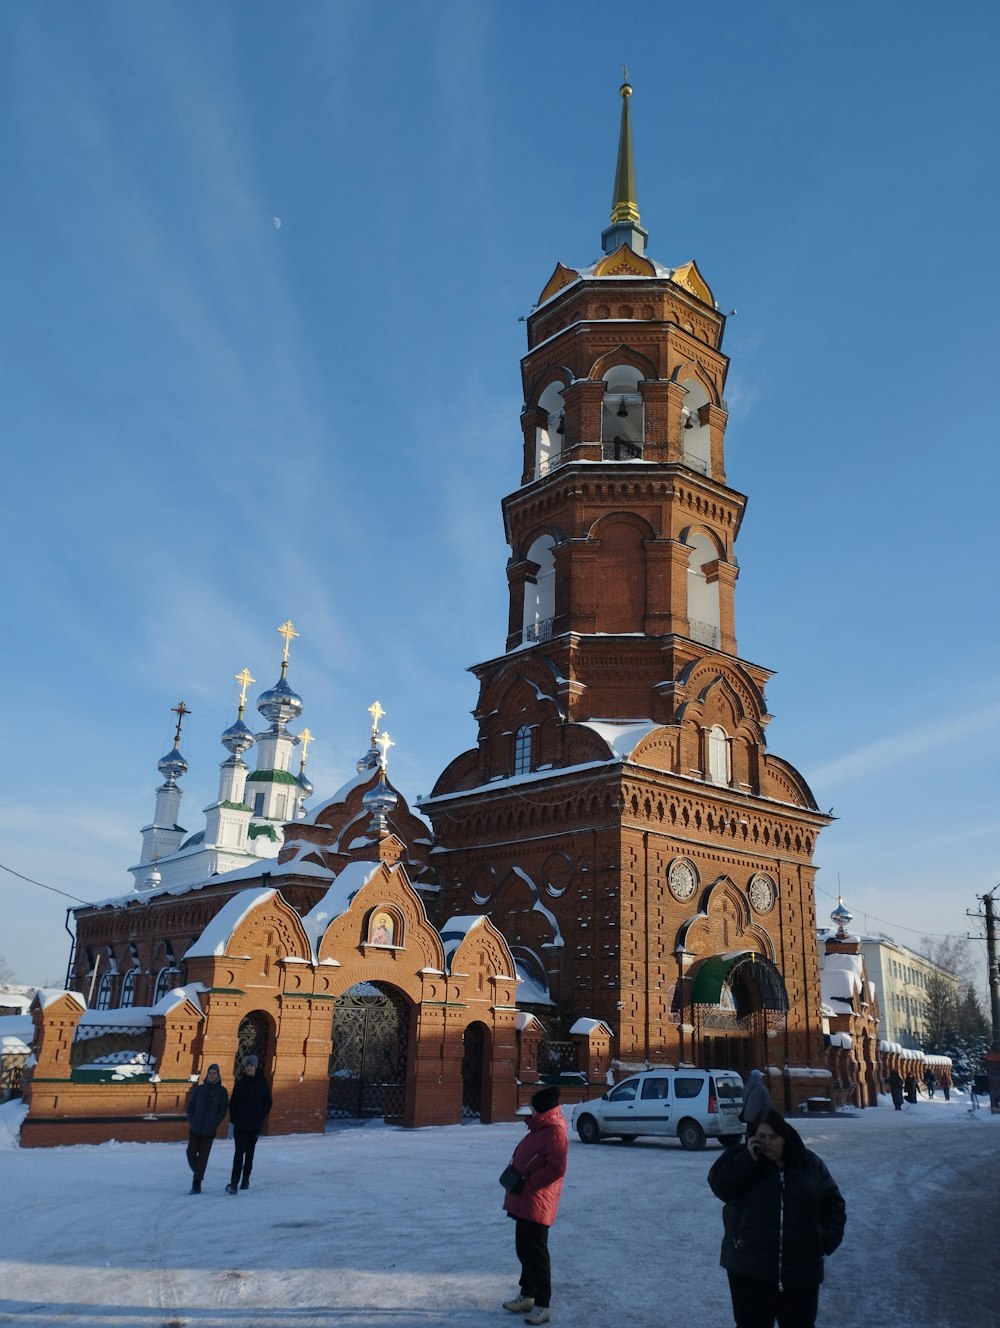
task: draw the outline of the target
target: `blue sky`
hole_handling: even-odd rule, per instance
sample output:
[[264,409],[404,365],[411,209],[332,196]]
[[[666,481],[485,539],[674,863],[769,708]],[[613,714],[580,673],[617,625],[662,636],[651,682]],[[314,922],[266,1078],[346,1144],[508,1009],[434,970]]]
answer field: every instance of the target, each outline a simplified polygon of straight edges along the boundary
[[[0,418],[8,717],[0,863],[85,900],[127,889],[178,698],[189,704],[182,823],[202,827],[245,664],[263,689],[277,678],[283,619],[298,626],[290,677],[305,701],[317,802],[354,771],[375,697],[386,707],[393,779],[412,800],[474,739],[472,664],[504,649],[507,553],[498,503],[519,482],[522,323],[556,263],[592,262],[608,217],[617,139],[621,63],[630,66],[639,201],[652,255],[669,266],[695,257],[730,319],[728,479],[751,498],[738,547],[737,628],[741,655],[773,669],[769,747],[799,767],[837,819],[818,845],[820,917],[842,892],[861,923],[911,944],[927,933],[965,933],[976,898],[1000,880],[994,746],[1000,733],[1000,641],[994,573],[998,332],[996,6],[972,2],[946,22],[931,3],[637,3],[620,11],[598,3],[240,3],[7,4],[0,15],[1,209]],[[65,899],[0,872],[0,949],[23,982],[58,979],[66,968]]]

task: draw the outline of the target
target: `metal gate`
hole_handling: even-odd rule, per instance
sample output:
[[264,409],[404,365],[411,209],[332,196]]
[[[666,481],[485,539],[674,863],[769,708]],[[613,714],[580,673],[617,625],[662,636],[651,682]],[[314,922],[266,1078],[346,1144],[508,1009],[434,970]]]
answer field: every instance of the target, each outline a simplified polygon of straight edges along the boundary
[[404,1111],[409,1030],[409,1007],[404,1000],[368,983],[358,983],[343,994],[336,1003],[333,1021],[333,1049],[330,1064],[330,1082],[327,1118],[402,1117]]

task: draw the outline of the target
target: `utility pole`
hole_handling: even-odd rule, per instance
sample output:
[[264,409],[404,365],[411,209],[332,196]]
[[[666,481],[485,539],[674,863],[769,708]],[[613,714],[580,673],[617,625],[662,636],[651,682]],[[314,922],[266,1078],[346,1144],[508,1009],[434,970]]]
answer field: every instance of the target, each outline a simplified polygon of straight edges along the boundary
[[984,913],[976,916],[983,916],[985,923],[992,1036],[991,1041],[991,1050],[987,1053],[986,1062],[991,1114],[1000,1114],[1000,965],[997,948],[997,923],[994,894],[1000,889],[999,885],[982,897]]

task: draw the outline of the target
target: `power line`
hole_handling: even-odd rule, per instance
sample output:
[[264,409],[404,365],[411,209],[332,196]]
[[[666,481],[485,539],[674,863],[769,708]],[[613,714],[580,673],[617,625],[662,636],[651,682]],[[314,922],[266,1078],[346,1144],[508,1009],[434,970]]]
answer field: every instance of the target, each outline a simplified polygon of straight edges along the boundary
[[[860,910],[867,922],[868,919],[878,922],[887,927],[891,927],[894,931],[901,930],[919,936],[927,937],[933,939],[951,939],[959,933],[932,933],[923,929],[918,929],[883,919],[860,908]],[[817,893],[824,893],[830,898],[841,898],[840,894],[836,896],[817,884],[816,889]]]
[[93,901],[84,900],[67,892],[28,877],[10,868],[4,864],[0,863],[0,869],[26,882],[73,900],[82,904],[89,904]]

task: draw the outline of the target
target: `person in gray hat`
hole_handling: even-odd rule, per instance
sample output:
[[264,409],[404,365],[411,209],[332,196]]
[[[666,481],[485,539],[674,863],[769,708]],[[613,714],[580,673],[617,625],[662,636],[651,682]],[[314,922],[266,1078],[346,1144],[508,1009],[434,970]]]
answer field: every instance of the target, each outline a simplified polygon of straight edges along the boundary
[[187,1160],[193,1174],[193,1180],[190,1193],[197,1194],[201,1192],[201,1185],[216,1132],[226,1114],[229,1103],[228,1091],[222,1083],[218,1064],[212,1063],[207,1070],[205,1080],[192,1088],[188,1096],[186,1111],[189,1127],[189,1136],[187,1148]]
[[272,1105],[272,1093],[266,1080],[258,1071],[258,1056],[251,1054],[244,1057],[242,1075],[237,1079],[233,1092],[229,1111],[234,1140],[234,1156],[230,1183],[225,1187],[228,1194],[235,1195],[238,1189],[248,1190],[257,1140]]

